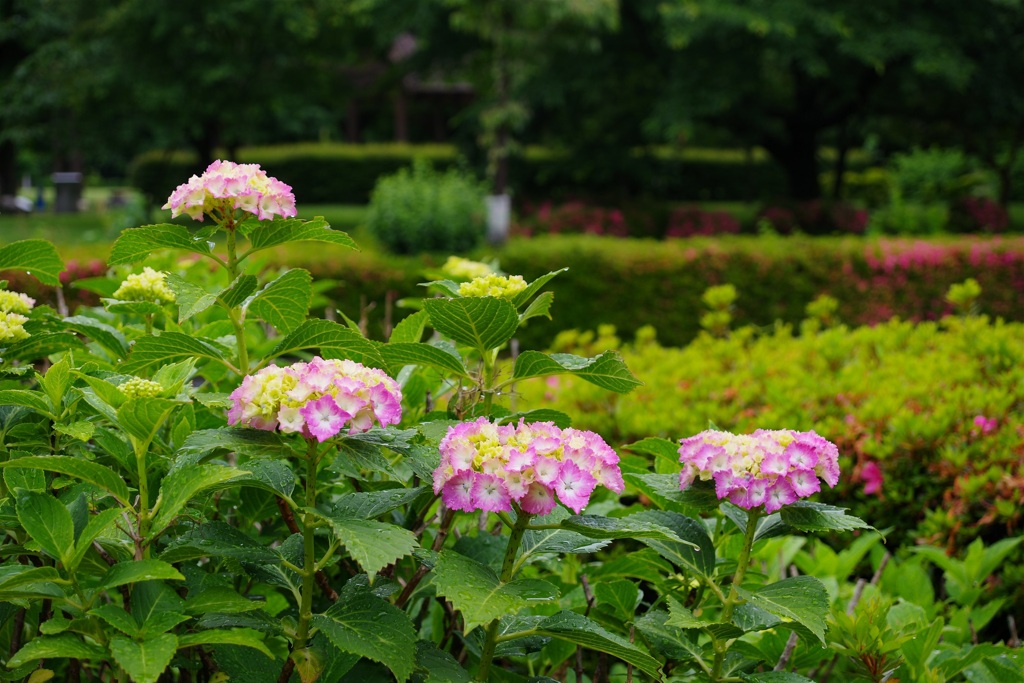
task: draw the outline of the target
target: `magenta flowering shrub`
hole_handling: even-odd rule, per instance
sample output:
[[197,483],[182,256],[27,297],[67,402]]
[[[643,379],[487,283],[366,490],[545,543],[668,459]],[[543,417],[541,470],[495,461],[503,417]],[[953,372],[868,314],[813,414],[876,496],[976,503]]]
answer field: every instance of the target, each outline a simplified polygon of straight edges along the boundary
[[838,447],[814,432],[799,432],[788,430],[759,430],[747,435],[740,435],[714,430],[708,430],[682,440],[679,453],[683,468],[680,474],[680,490],[686,490],[695,479],[714,481],[717,496],[745,509],[763,507],[768,514],[821,490],[819,478],[833,488],[839,480]]
[[963,232],[967,233],[976,232],[999,233],[1005,232],[1009,225],[1009,216],[1006,208],[990,198],[984,197],[967,196],[960,199],[952,205],[950,215],[950,229],[956,232]]
[[324,359],[315,356],[309,363],[299,362],[287,367],[268,366],[253,375],[246,376],[240,386],[231,393],[232,406],[228,413],[228,424],[246,426],[271,431],[277,429],[284,433],[300,433],[306,438],[314,438],[321,442],[337,435],[347,426],[349,434],[366,432],[377,422],[381,427],[396,424],[401,420],[401,391],[398,383],[382,371],[348,360]]
[[631,234],[623,211],[616,208],[611,209],[587,204],[582,201],[575,200],[557,205],[547,201],[536,206],[527,205],[524,209],[525,217],[514,226],[514,233],[525,236],[532,236],[546,234],[585,234],[626,237]]
[[215,212],[226,216],[236,210],[241,210],[257,216],[261,220],[271,220],[275,214],[285,218],[294,217],[296,213],[295,199],[290,186],[266,174],[258,164],[239,164],[228,161],[217,160],[210,164],[201,177],[193,175],[187,183],[179,185],[162,208],[171,210],[173,217],[187,215],[195,220],[203,221],[205,216]]
[[676,208],[670,216],[666,237],[671,238],[677,238],[697,236],[711,236],[725,234],[739,234],[741,227],[740,223],[731,213],[724,211],[710,211],[692,207]]
[[526,513],[545,516],[552,511],[558,501],[578,513],[586,506],[595,488],[601,485],[616,493],[622,492],[624,485],[615,451],[596,433],[568,428],[563,430],[549,422],[496,425],[482,417],[473,422],[467,422],[451,427],[440,444],[441,462],[434,474],[434,490],[450,509],[466,511],[481,510],[494,512],[511,511],[513,501]]

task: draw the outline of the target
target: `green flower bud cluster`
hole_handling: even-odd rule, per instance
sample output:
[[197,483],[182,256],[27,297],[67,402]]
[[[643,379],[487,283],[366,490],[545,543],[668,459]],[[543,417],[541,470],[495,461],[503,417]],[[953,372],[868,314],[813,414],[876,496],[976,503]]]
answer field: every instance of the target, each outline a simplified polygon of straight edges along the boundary
[[118,388],[128,399],[145,398],[156,398],[163,390],[163,386],[156,382],[137,377],[134,377],[119,385]]
[[506,277],[493,274],[476,278],[469,282],[461,284],[458,291],[461,297],[491,297],[509,299],[513,298],[527,288],[527,284],[523,277],[518,275]]
[[124,301],[150,301],[158,303],[174,303],[176,296],[166,285],[166,273],[156,271],[149,267],[145,267],[142,273],[129,274],[117,290],[113,293],[113,297]]

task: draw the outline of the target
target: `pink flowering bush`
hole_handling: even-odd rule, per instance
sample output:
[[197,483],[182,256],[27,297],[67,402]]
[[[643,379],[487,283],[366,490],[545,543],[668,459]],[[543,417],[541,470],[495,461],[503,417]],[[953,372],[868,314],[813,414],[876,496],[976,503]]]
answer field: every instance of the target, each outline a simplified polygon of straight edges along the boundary
[[307,438],[314,438],[321,442],[338,435],[347,425],[349,434],[367,432],[376,421],[381,427],[397,424],[401,419],[401,392],[398,383],[381,370],[369,368],[350,360],[326,360],[315,356],[309,363],[299,362],[287,367],[268,366],[256,373],[245,377],[241,385],[231,393],[232,406],[228,412],[228,423],[271,431],[277,429],[284,433],[298,433]]
[[684,490],[696,479],[714,481],[717,496],[747,510],[763,506],[765,512],[770,513],[820,491],[819,478],[833,488],[839,480],[838,450],[836,446],[813,432],[797,432],[789,430],[758,430],[748,435],[735,435],[727,432],[708,430],[680,441],[679,453],[683,468],[680,475],[680,489]]
[[578,513],[586,506],[595,488],[600,485],[620,494],[624,487],[617,454],[594,432],[560,428],[549,422],[496,425],[482,417],[472,422],[465,422],[450,428],[440,444],[441,462],[434,474],[434,492],[442,495],[445,504],[451,509],[466,511],[481,510],[493,512],[511,511],[514,502],[525,512],[538,515],[550,514],[558,501]]
[[287,218],[296,216],[295,199],[290,186],[266,174],[258,164],[239,164],[228,161],[217,160],[210,164],[202,176],[192,176],[189,181],[178,186],[162,208],[171,210],[173,218],[186,214],[195,220],[203,221],[205,216],[211,216],[215,213],[225,216],[239,210],[255,215],[260,220],[270,220],[275,215]]

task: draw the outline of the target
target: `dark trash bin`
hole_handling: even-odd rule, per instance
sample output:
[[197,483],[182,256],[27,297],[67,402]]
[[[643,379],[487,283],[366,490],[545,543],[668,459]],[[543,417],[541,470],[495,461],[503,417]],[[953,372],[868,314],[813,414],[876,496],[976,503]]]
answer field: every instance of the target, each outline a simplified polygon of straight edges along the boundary
[[55,188],[55,194],[54,211],[58,213],[69,213],[78,212],[79,204],[82,194],[82,172],[58,172],[51,175]]

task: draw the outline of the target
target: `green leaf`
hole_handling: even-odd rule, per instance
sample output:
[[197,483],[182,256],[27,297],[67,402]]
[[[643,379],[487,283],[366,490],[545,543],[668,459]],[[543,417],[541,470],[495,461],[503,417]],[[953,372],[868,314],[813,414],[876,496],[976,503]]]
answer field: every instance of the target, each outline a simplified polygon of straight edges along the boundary
[[482,353],[502,346],[514,335],[518,327],[518,317],[515,306],[509,301],[492,297],[442,299],[441,298],[428,299],[424,301],[424,309],[428,312],[432,326],[439,332],[462,344],[476,349]]
[[518,579],[503,585],[493,570],[481,563],[451,550],[442,550],[432,574],[437,593],[449,600],[456,609],[463,613],[466,634],[477,626],[486,624],[502,616],[514,614],[533,601],[545,601],[557,596],[558,590],[549,583],[534,579]]
[[813,680],[795,673],[782,671],[771,671],[767,672],[750,674],[740,674],[741,678],[747,683],[815,683]]
[[87,442],[91,439],[95,431],[95,425],[87,421],[78,421],[68,424],[63,424],[59,423],[52,425],[55,432],[69,436],[80,441]]
[[631,538],[635,539],[656,538],[672,542],[678,542],[683,540],[669,529],[658,523],[642,519],[635,514],[620,518],[615,518],[592,515],[577,515],[569,517],[561,522],[562,528],[571,531],[578,533],[589,538],[604,539],[616,539]]
[[739,594],[751,604],[777,616],[792,620],[803,626],[825,646],[824,634],[827,628],[825,617],[829,612],[828,595],[824,586],[817,578],[806,576],[800,576],[785,579],[752,592],[741,589]]
[[[657,437],[648,437],[636,442],[624,445],[623,448],[633,453],[650,455],[656,458],[668,461],[674,465],[679,466],[679,442]],[[677,490],[678,488],[678,476],[677,478]]]
[[292,454],[292,450],[277,433],[262,430],[243,428],[221,428],[195,431],[186,439],[180,450],[181,452],[203,454],[219,449],[233,451],[241,455],[287,457]]
[[452,655],[439,649],[431,642],[421,640],[417,642],[416,659],[416,666],[417,670],[426,672],[426,677],[424,683],[471,683],[471,676],[458,662]]
[[49,493],[24,491],[18,496],[17,514],[23,528],[40,546],[46,553],[66,566],[74,550],[74,526],[70,513],[64,505]]
[[126,561],[114,565],[109,569],[100,582],[101,587],[108,589],[123,585],[152,580],[177,580],[182,581],[186,579],[173,566],[162,560],[150,559]]
[[28,491],[46,492],[48,487],[45,475],[42,470],[37,469],[8,467],[3,470],[3,476],[4,482],[9,490],[16,493],[20,489]]
[[717,498],[713,484],[699,481],[693,482],[687,489],[679,491],[679,474],[645,474],[627,473],[623,475],[626,482],[635,487],[649,497],[660,507],[666,510],[685,514],[690,511],[704,511],[717,509],[721,501]]
[[572,418],[568,415],[560,411],[544,408],[514,413],[505,416],[496,421],[499,424],[517,424],[522,418],[527,422],[551,422],[561,429],[566,429],[572,426]]
[[227,558],[256,565],[271,565],[280,562],[280,555],[261,545],[239,530],[223,522],[212,520],[175,538],[159,558],[165,561],[175,563],[189,561],[205,557],[218,558]]
[[73,316],[64,319],[63,323],[65,327],[89,338],[107,352],[116,363],[127,356],[129,350],[128,343],[122,332],[111,326],[86,316]]
[[318,628],[331,643],[340,650],[364,657],[383,664],[389,668],[400,683],[407,681],[414,669],[417,637],[413,625],[406,614],[385,600],[368,593],[358,593],[353,597],[335,604],[323,614],[313,616],[313,625]]
[[64,270],[64,265],[54,245],[46,240],[33,239],[13,242],[0,248],[0,271],[7,270],[15,270],[27,272],[45,284],[55,286],[60,286],[59,274]]
[[418,545],[415,535],[410,531],[394,525],[371,520],[332,516],[325,518],[330,522],[332,530],[349,554],[366,573],[371,578],[384,567],[403,557],[410,555]]
[[520,315],[519,320],[520,325],[524,322],[532,318],[541,317],[551,318],[550,309],[554,299],[554,294],[551,292],[545,292],[532,301],[525,311]]
[[111,313],[144,316],[155,316],[161,314],[164,310],[163,304],[149,301],[124,301],[112,299],[103,299],[102,302],[107,311]]
[[173,635],[167,633],[150,637],[142,641],[134,641],[119,635],[112,637],[109,645],[111,654],[116,662],[126,671],[135,683],[155,683],[170,663],[178,647],[178,639]]
[[52,419],[56,419],[52,406],[44,393],[38,391],[15,389],[0,390],[0,405],[21,406],[39,413]]
[[110,508],[90,517],[88,522],[77,539],[74,552],[66,564],[68,571],[74,571],[82,561],[95,540],[117,519],[121,517],[122,510],[118,508]]
[[462,377],[469,378],[469,374],[460,358],[440,348],[424,343],[390,343],[380,347],[379,352],[390,368],[397,370],[405,365],[415,365],[430,367]]
[[241,595],[231,588],[219,586],[206,589],[194,596],[190,595],[184,606],[187,613],[195,615],[209,613],[224,613],[229,614],[242,613],[262,609],[263,603],[251,600]]
[[714,623],[710,621],[696,617],[691,610],[686,607],[675,598],[669,597],[668,602],[670,616],[665,620],[665,625],[685,630],[694,629],[702,629]]
[[598,606],[608,608],[618,618],[624,622],[632,621],[636,609],[642,596],[636,584],[628,580],[617,580],[609,582],[598,582],[593,585],[594,596]]
[[358,250],[356,243],[344,232],[331,229],[323,217],[317,217],[308,221],[297,219],[278,220],[267,222],[261,222],[259,226],[249,234],[249,238],[252,252],[290,242],[301,241],[314,241],[338,245]]
[[319,349],[323,358],[347,358],[374,367],[381,367],[385,365],[376,345],[359,334],[335,322],[324,320],[307,320],[286,336],[269,354],[270,358],[294,354],[298,351],[310,349]]
[[29,338],[11,345],[4,351],[3,358],[8,361],[13,360],[35,360],[67,350],[83,348],[83,343],[75,335],[69,332],[31,334]]
[[7,668],[15,668],[29,662],[41,659],[71,659],[98,660],[106,658],[106,651],[99,647],[85,643],[76,635],[66,633],[54,636],[38,636],[25,643],[17,653],[7,661]]
[[246,274],[241,274],[223,290],[218,294],[218,298],[225,307],[231,309],[238,307],[251,295],[255,292],[258,286],[258,281],[255,276]]
[[194,237],[184,226],[173,224],[158,224],[124,230],[115,242],[107,261],[109,266],[134,263],[144,260],[157,248],[176,248],[207,256],[211,253],[210,243],[204,239]]
[[128,434],[138,440],[139,445],[135,451],[140,452],[146,451],[158,431],[171,414],[181,403],[173,400],[160,398],[137,398],[127,400],[117,411],[118,423]]
[[424,330],[429,321],[429,315],[426,311],[420,310],[408,316],[398,323],[393,329],[389,339],[389,344],[410,343],[415,344],[420,342],[423,336]]
[[290,498],[294,490],[295,484],[295,475],[290,466],[285,461],[262,458],[248,461],[244,466],[249,471],[248,475],[233,481],[238,485],[244,485],[256,487],[286,498]]
[[141,631],[138,622],[122,607],[112,603],[108,603],[92,609],[89,614],[100,618],[108,624],[128,636],[133,638],[141,636]]
[[226,630],[207,630],[196,633],[186,634],[178,637],[178,649],[200,645],[237,645],[255,649],[273,659],[274,655],[267,647],[264,642],[264,636],[256,630],[247,628],[234,628]]
[[104,466],[94,462],[71,456],[30,456],[10,460],[5,462],[0,462],[0,467],[30,468],[54,472],[77,478],[97,486],[109,492],[120,502],[126,506],[130,506],[129,491],[121,477],[112,470]]
[[675,542],[657,537],[639,537],[640,541],[680,568],[684,568],[707,578],[713,574],[715,566],[715,547],[709,536],[703,523],[678,513],[654,510],[633,514],[637,521],[660,525],[678,536],[683,542]]
[[230,481],[250,473],[235,468],[218,465],[200,465],[174,471],[163,480],[159,493],[160,507],[152,522],[151,532],[154,537],[165,529],[192,498],[199,493],[210,488],[219,487]]
[[689,637],[684,631],[668,624],[669,614],[663,610],[651,610],[635,621],[636,628],[650,648],[667,659],[675,661],[703,660],[703,651],[700,645]]
[[51,405],[56,408],[60,407],[70,385],[72,380],[70,365],[66,357],[53,364],[41,378],[39,383],[49,399]]
[[214,305],[217,299],[216,295],[210,293],[200,286],[186,280],[178,275],[171,273],[166,276],[165,280],[168,287],[175,295],[175,303],[179,310],[178,320],[179,324]]
[[875,529],[859,518],[847,514],[846,509],[809,501],[799,501],[790,505],[784,506],[780,511],[782,521],[788,526],[803,531],[828,531],[832,530]]
[[301,269],[292,269],[265,286],[252,300],[247,307],[247,317],[255,317],[270,324],[282,333],[289,333],[306,319],[312,295],[312,277],[308,271]]
[[513,300],[514,305],[517,308],[527,301],[552,279],[563,272],[567,272],[569,268],[563,268],[556,271],[549,272],[530,283],[526,289],[518,294]]
[[224,352],[210,343],[179,332],[164,332],[158,336],[144,336],[136,341],[126,362],[118,369],[125,374],[138,374],[150,368],[192,358],[205,358],[222,363],[226,362]]
[[361,519],[370,519],[375,518],[402,507],[413,502],[430,491],[430,487],[425,486],[408,489],[403,488],[347,494],[339,498],[331,512],[331,516]]
[[547,636],[579,645],[592,650],[605,653],[629,663],[653,677],[660,680],[660,663],[648,653],[636,645],[617,635],[608,631],[593,621],[582,615],[567,611],[562,611],[541,622],[536,629],[536,635]]
[[513,371],[513,379],[517,380],[529,378],[565,374],[569,374],[608,390],[618,393],[626,393],[643,384],[631,374],[618,352],[607,351],[594,358],[586,358],[569,354],[546,354],[536,351],[525,351],[517,357]]

